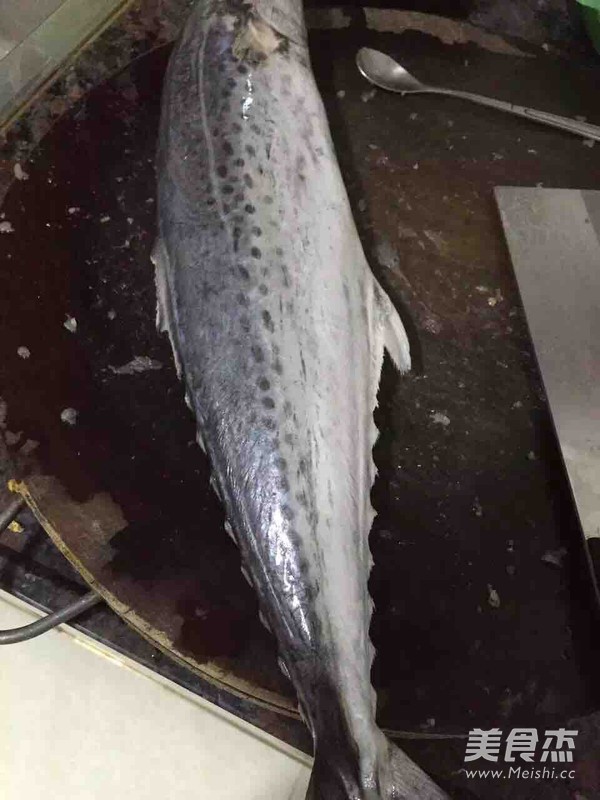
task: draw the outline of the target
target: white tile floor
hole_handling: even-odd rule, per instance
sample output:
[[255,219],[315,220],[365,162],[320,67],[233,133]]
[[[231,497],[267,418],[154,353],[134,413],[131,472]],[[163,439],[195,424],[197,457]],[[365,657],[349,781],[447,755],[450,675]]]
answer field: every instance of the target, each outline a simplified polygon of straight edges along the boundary
[[[27,643],[0,648],[0,800],[106,800],[113,797],[128,800],[304,800],[310,769],[310,758],[147,670],[99,645],[66,626]],[[0,628],[16,627],[32,621],[38,613],[6,593],[0,591]]]

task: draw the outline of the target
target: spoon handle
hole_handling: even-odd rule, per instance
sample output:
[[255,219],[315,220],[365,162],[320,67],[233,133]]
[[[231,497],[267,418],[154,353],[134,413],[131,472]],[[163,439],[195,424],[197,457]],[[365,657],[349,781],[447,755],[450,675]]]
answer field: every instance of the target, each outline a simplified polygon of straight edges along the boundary
[[427,87],[426,91],[444,95],[466,99],[479,104],[526,118],[530,120],[564,130],[591,140],[600,141],[600,126],[564,117],[543,111],[516,105],[503,101],[468,92],[437,87]]

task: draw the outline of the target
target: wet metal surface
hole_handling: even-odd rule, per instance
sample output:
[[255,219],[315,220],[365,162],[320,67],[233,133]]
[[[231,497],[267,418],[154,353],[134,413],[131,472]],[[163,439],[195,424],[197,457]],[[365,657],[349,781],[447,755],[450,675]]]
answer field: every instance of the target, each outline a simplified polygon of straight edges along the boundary
[[[594,123],[598,73],[545,57],[533,59],[489,53],[470,45],[449,47],[421,34],[388,35],[350,30],[314,32],[311,50],[354,209],[375,272],[405,314],[415,356],[415,372],[401,381],[385,369],[377,420],[383,432],[374,454],[381,473],[373,494],[378,515],[370,538],[376,564],[370,583],[376,606],[372,633],[378,652],[374,675],[384,727],[459,731],[473,726],[560,723],[598,707],[592,675],[597,668],[589,591],[580,562],[579,533],[494,204],[493,185],[537,185],[596,188],[600,177],[600,151],[568,136],[447,99],[416,98],[407,100],[371,90],[354,69],[354,54],[360,44],[387,50],[426,80],[440,82],[565,114],[586,115]],[[13,185],[2,211],[14,231],[0,236],[2,319],[0,378],[10,432],[41,442],[37,452],[45,473],[55,476],[78,503],[106,491],[129,524],[107,541],[81,541],[68,530],[59,531],[65,543],[104,586],[200,662],[210,661],[290,704],[294,697],[276,665],[274,644],[258,621],[255,598],[241,575],[238,551],[223,530],[222,511],[208,484],[209,468],[195,441],[194,426],[172,366],[168,343],[154,331],[154,287],[149,255],[154,233],[154,150],[161,83],[167,52],[151,54],[87,97],[48,134],[27,170],[30,179]],[[122,373],[135,358],[151,359],[159,368]],[[60,419],[69,407],[77,412],[75,426]],[[77,321],[76,333],[64,327],[69,318]]]

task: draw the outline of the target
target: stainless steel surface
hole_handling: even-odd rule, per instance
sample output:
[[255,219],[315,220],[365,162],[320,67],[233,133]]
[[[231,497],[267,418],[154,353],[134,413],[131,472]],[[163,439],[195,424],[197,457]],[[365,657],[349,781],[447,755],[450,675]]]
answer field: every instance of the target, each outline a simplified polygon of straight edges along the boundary
[[93,591],[88,593],[81,598],[57,612],[52,613],[26,626],[9,630],[0,631],[0,645],[7,645],[25,642],[75,618],[90,608],[102,601],[102,597]]
[[99,33],[111,18],[128,4],[131,0],[0,0],[0,126],[4,126],[20,112],[40,88],[57,73],[74,54]]
[[600,538],[600,192],[556,189],[497,187],[496,194],[515,272],[560,445],[584,534],[587,539]]
[[11,523],[25,506],[24,500],[20,496],[14,498],[5,509],[0,512],[0,534]]
[[506,112],[578,135],[591,140],[600,141],[600,127],[584,122],[564,117],[539,110],[516,105],[510,103],[468,92],[427,85],[420,82],[391,57],[379,51],[363,47],[357,54],[356,61],[358,69],[364,77],[377,87],[402,94],[417,93],[439,94],[468,100],[487,107]]

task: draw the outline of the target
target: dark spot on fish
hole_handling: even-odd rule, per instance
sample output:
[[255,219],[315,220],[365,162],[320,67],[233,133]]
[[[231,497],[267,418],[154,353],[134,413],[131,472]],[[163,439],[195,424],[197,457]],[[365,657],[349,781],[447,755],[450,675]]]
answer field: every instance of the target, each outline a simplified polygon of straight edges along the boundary
[[257,259],[261,259],[262,255],[261,250],[257,247],[255,246],[251,248],[250,252],[253,258]]
[[281,268],[283,279],[283,283],[285,287],[289,287],[290,283],[289,272],[286,265],[282,263]]
[[253,235],[259,238],[262,234],[262,229],[258,226],[253,226],[251,230]]
[[251,204],[247,204],[244,206],[244,210],[249,214],[254,214],[256,210],[254,206]]
[[287,470],[288,465],[286,459],[281,457],[279,457],[275,459],[275,467],[280,470],[283,471]]
[[247,67],[243,64],[239,64],[237,67],[237,72],[242,75],[244,75],[248,73],[248,71]]
[[289,446],[293,447],[295,440],[293,434],[287,433],[284,436],[284,440]]
[[247,307],[249,304],[248,298],[244,293],[240,292],[237,296],[238,303],[242,306]]
[[214,128],[213,127],[212,132],[213,137],[217,138],[220,136],[220,132],[221,133],[219,128]]
[[214,206],[216,201],[214,197],[208,197],[206,200],[206,205],[209,206]]
[[270,383],[268,379],[264,377],[261,377],[258,381],[258,387],[263,391],[267,391],[270,387]]
[[289,480],[285,477],[281,477],[279,480],[279,488],[284,492],[289,492],[290,488]]
[[287,399],[284,403],[283,409],[286,416],[287,417],[291,416],[293,409],[291,402]]
[[224,141],[222,147],[223,151],[228,155],[233,155],[234,151],[234,150],[230,142],[226,141]]
[[262,312],[262,317],[265,328],[271,333],[273,333],[275,328],[273,320],[269,311],[266,310]]
[[264,361],[264,354],[261,348],[256,345],[252,347],[251,351],[253,356],[255,360],[256,361],[260,363]]
[[[224,203],[223,206],[223,210],[224,214],[228,214],[231,210],[231,205],[227,203]],[[221,227],[223,227],[223,225],[221,222]]]
[[280,360],[276,359],[273,363],[273,370],[278,374],[282,374],[283,372],[283,367]]
[[[237,158],[234,163],[236,167],[243,167],[245,166],[245,162],[243,158]],[[234,123],[232,127],[236,130],[240,130],[241,132],[241,127],[238,123]]]
[[269,430],[274,430],[276,427],[276,422],[273,418],[269,417],[263,417],[262,422],[265,428]]
[[281,508],[282,515],[289,521],[293,520],[295,516],[293,509],[286,505],[285,505]]
[[233,244],[234,252],[237,252],[239,248],[239,242],[241,234],[241,228],[235,225],[232,232]]
[[298,469],[298,473],[301,475],[307,475],[308,473],[308,464],[305,458],[300,458],[299,460]]
[[254,182],[251,176],[247,173],[245,173],[243,177],[244,182],[245,184],[248,188],[252,188],[254,184]]
[[223,184],[222,189],[223,193],[227,195],[233,194],[234,191],[234,187],[230,184]]
[[265,204],[269,205],[273,204],[274,201],[272,196],[270,195],[265,195],[263,199],[265,203]]
[[220,177],[224,178],[227,176],[228,170],[227,172],[227,167],[224,165],[219,165],[217,168],[217,173]]
[[257,136],[261,136],[262,132],[260,127],[255,123],[254,123],[249,127],[251,127],[251,131],[255,133]]
[[256,149],[251,145],[246,145],[245,149],[249,156],[256,156]]
[[259,288],[259,291],[261,294],[266,296],[269,292],[269,291],[268,287],[264,284],[260,284],[258,288]]
[[231,78],[228,78],[226,83],[229,88],[235,88],[237,84],[237,82],[234,78],[230,77]]
[[275,401],[270,397],[263,397],[262,402],[263,406],[268,409],[274,409],[275,407]]
[[308,507],[308,501],[306,493],[303,490],[302,492],[298,492],[296,495],[296,499],[299,503],[301,505],[304,507]]
[[242,192],[240,192],[233,197],[234,201],[239,204],[244,201],[244,193]]
[[284,254],[284,252],[282,248],[280,247],[276,247],[275,252],[277,256],[282,257]]
[[241,265],[238,269],[241,276],[244,280],[249,280],[250,278],[250,274],[247,268]]
[[240,325],[243,331],[247,333],[249,333],[251,328],[250,320],[249,319],[246,315],[242,315],[240,318]]

